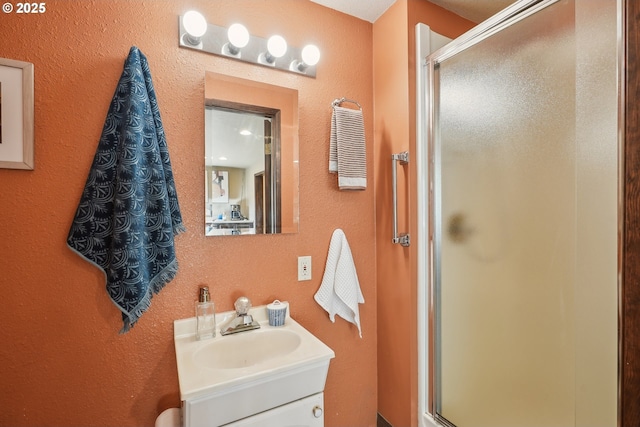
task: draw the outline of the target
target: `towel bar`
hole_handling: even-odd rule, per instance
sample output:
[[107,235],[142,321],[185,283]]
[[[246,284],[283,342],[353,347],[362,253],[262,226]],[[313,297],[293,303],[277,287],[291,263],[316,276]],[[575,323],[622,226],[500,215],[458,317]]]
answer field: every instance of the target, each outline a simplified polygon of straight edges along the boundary
[[399,161],[401,165],[405,165],[409,163],[409,151],[405,151],[397,154],[392,154],[392,174],[393,206],[393,243],[397,244],[399,243],[404,247],[410,246],[410,237],[408,233],[405,233],[398,235],[397,206],[397,161]]
[[355,100],[350,99],[343,97],[341,98],[337,98],[332,101],[332,107],[335,107],[340,105],[340,104],[345,102],[352,103],[358,106],[359,109],[362,110],[362,106]]

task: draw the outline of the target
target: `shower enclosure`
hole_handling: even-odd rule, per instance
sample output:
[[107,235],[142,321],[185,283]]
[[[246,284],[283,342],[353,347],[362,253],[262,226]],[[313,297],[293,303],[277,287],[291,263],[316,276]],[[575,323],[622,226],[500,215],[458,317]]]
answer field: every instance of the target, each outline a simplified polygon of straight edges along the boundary
[[425,409],[441,424],[462,427],[604,427],[617,425],[618,337],[617,333],[619,229],[619,109],[621,93],[619,85],[621,2],[596,0],[522,0],[428,57],[425,62],[428,147],[423,173],[429,177],[429,204],[423,216],[428,227],[422,252],[430,267],[425,269],[425,332],[430,338],[425,344]]

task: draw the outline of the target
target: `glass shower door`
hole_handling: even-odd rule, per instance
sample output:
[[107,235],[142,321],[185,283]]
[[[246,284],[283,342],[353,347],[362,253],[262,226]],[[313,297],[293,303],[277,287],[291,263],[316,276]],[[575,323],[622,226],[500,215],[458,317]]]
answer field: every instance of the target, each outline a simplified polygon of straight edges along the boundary
[[435,322],[435,415],[441,422],[461,427],[527,427],[616,426],[617,334],[617,135],[616,2],[563,0],[536,6],[496,28],[478,42],[433,60],[433,120],[432,153]]

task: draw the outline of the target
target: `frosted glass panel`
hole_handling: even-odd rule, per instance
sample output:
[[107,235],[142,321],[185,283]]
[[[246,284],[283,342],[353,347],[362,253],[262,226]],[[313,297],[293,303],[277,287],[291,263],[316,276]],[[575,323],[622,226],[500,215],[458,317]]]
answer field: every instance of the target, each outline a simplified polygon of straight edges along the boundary
[[[586,0],[579,7],[567,0],[546,8],[440,63],[436,70],[436,96],[435,199],[437,266],[437,412],[457,427],[531,427],[616,426],[617,161],[616,6]],[[593,59],[598,59],[598,70],[593,70]],[[577,30],[582,24],[589,32]]]

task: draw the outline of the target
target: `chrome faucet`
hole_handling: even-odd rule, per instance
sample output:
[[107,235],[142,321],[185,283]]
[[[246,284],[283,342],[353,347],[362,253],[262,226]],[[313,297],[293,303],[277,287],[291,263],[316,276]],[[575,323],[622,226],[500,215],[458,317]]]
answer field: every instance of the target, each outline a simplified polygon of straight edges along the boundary
[[224,325],[222,327],[220,331],[222,335],[226,335],[251,330],[261,328],[258,322],[254,320],[251,314],[249,314],[249,310],[251,307],[251,303],[249,299],[243,296],[237,299],[234,304],[236,312],[236,317],[233,318]]

